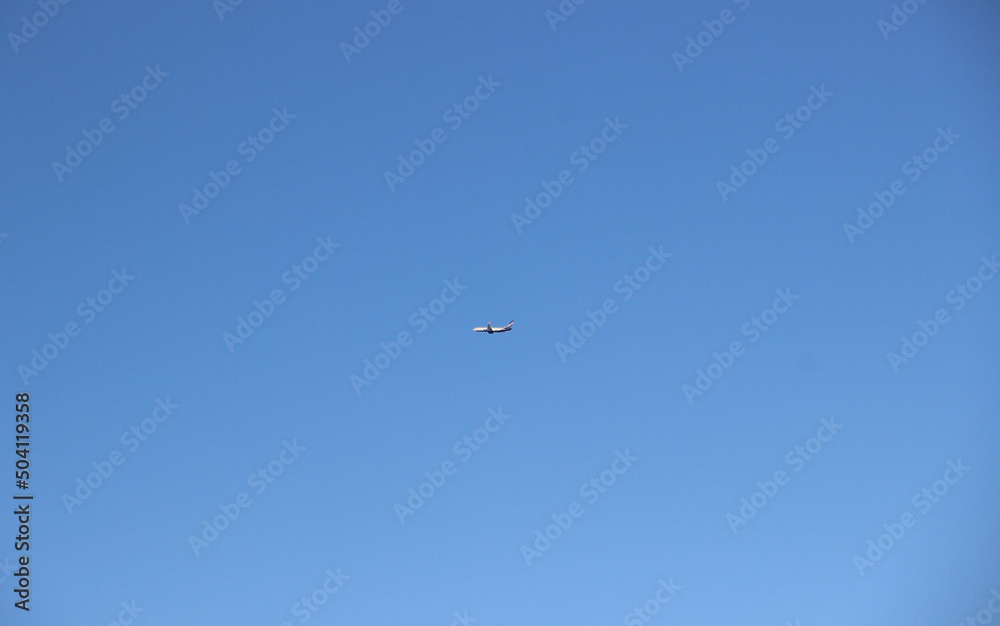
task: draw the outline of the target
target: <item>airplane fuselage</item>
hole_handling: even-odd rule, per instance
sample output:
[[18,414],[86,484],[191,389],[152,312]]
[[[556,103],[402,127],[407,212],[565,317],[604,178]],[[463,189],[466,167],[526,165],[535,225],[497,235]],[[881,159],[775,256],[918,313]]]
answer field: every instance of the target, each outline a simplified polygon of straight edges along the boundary
[[477,327],[473,329],[476,332],[486,332],[490,334],[506,332],[512,330],[513,320],[506,326],[498,329],[494,329],[490,323],[485,327]]

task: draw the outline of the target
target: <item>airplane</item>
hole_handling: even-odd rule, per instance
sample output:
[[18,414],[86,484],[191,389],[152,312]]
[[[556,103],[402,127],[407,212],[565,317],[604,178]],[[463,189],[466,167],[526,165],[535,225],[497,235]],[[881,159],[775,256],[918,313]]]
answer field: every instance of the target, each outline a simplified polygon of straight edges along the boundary
[[476,332],[486,332],[491,334],[496,333],[507,332],[512,330],[513,319],[509,324],[501,328],[494,329],[491,325],[491,322],[488,323],[486,327],[477,327],[473,329]]

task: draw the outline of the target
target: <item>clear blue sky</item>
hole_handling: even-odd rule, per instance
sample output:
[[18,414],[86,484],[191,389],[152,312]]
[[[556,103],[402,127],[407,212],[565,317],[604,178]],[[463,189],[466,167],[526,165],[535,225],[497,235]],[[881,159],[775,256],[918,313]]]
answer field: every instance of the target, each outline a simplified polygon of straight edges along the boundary
[[[31,393],[31,615],[13,607],[15,576],[1,569],[3,624],[126,624],[134,602],[137,625],[240,624],[475,624],[956,624],[988,608],[1000,581],[998,407],[1000,196],[999,8],[986,0],[908,4],[894,17],[893,3],[585,2],[562,20],[558,2],[245,2],[219,15],[218,3],[16,2],[0,7],[0,140],[3,363],[2,493],[14,495],[14,394]],[[16,564],[16,518],[1,520],[0,563]],[[473,334],[472,327],[514,321],[513,333]]]

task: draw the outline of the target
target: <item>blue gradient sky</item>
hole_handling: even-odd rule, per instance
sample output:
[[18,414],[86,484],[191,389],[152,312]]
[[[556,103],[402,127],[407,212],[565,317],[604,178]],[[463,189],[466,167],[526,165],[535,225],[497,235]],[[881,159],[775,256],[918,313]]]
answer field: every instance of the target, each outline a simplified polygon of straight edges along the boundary
[[[32,612],[14,609],[13,575],[1,568],[3,624],[112,624],[133,601],[139,626],[186,624],[453,624],[466,615],[488,624],[955,624],[985,609],[1000,581],[997,427],[1000,282],[990,268],[1000,252],[997,4],[981,0],[928,2],[887,35],[893,3],[581,3],[563,22],[550,19],[557,1],[486,6],[457,2],[242,3],[220,19],[211,1],[172,4],[69,2],[22,42],[17,38],[40,4],[19,0],[0,7],[6,48],[0,53],[3,322],[3,491],[13,495],[14,393],[31,393]],[[195,550],[191,538],[236,501],[245,504],[226,529]],[[442,485],[401,523],[398,512],[429,474]],[[858,566],[886,525],[903,533],[875,562]],[[0,563],[15,563],[15,519],[1,520]],[[374,16],[390,21],[355,54],[343,49]],[[422,145],[411,174],[390,186],[385,176]],[[514,333],[472,334],[473,326],[514,321]],[[858,214],[892,189],[892,204],[872,219]],[[906,337],[922,345],[905,363],[892,360]],[[99,135],[101,141],[77,162],[66,151]],[[299,603],[311,596],[328,600],[313,611]],[[751,518],[742,500],[760,502],[773,493]],[[647,623],[633,610],[658,608]]]

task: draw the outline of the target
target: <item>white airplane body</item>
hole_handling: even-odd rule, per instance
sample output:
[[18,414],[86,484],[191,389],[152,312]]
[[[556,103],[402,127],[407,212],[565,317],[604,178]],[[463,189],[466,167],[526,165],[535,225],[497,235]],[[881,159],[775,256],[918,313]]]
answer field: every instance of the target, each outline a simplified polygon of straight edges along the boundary
[[512,330],[513,319],[509,324],[501,328],[493,328],[490,321],[486,327],[477,327],[473,329],[476,332],[486,332],[490,334],[496,333],[507,332]]

